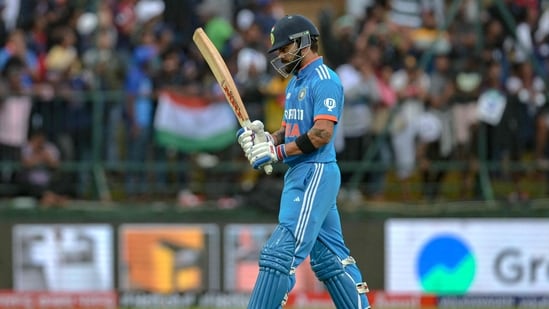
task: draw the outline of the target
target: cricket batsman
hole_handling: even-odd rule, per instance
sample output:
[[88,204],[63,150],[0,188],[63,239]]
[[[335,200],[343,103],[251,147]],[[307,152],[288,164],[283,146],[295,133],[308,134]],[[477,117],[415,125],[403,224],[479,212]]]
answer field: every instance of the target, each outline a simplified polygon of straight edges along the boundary
[[366,295],[368,288],[355,261],[344,242],[341,224],[336,202],[341,183],[341,178],[334,145],[335,131],[343,109],[343,89],[337,74],[325,65],[318,53],[319,31],[309,19],[300,15],[288,15],[277,21],[270,33],[272,46],[269,51],[278,53],[271,62],[278,73],[285,77],[292,76],[286,90],[284,115],[280,129],[261,138],[258,133],[264,130],[262,122],[255,120],[249,128],[242,128],[237,134],[238,141],[250,163],[257,170],[268,164],[283,162],[289,166],[285,176],[277,227],[262,249],[259,259],[259,273],[248,305],[248,309],[275,309],[284,307],[289,293],[295,285],[295,269],[310,255],[311,266],[318,279],[324,283],[337,309],[365,309],[370,307]]

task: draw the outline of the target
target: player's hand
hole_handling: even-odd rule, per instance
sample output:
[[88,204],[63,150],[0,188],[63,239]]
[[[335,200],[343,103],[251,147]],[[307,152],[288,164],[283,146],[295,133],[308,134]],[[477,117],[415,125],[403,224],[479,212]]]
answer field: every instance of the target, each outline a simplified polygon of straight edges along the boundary
[[265,131],[264,130],[264,125],[260,120],[256,120],[251,123],[250,128],[253,132],[255,135],[255,143],[263,142],[267,142],[269,141],[273,143],[274,145],[274,142],[273,138],[269,132]]
[[237,140],[245,154],[247,157],[250,150],[254,144],[255,134],[251,129],[247,128],[240,128],[237,132]]
[[250,151],[247,155],[248,159],[250,163],[254,169],[259,169],[266,165],[275,163],[281,161],[287,157],[284,144],[276,146],[271,142],[269,141],[267,142],[263,142],[253,145]]
[[264,127],[263,123],[259,120],[255,120],[249,127],[244,127],[239,129],[236,134],[238,143],[246,154],[252,146],[257,143],[270,141],[274,143],[273,138],[268,132],[264,131]]

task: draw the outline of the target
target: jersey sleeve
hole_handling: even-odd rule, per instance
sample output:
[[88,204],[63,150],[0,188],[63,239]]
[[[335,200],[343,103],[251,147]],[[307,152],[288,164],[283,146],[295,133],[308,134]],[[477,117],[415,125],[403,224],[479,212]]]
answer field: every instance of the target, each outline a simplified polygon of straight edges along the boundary
[[341,84],[338,83],[331,79],[327,79],[323,80],[319,80],[314,87],[314,121],[321,119],[332,121],[336,123],[339,121],[344,101],[343,98],[343,90]]

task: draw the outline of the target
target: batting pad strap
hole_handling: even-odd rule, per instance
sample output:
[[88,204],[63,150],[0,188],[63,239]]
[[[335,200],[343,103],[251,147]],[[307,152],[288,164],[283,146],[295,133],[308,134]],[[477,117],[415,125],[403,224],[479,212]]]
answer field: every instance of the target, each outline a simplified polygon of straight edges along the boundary
[[287,229],[281,226],[277,227],[263,248],[260,255],[259,262],[259,272],[258,277],[251,295],[250,301],[247,308],[252,309],[280,308],[283,303],[290,288],[290,278],[292,270],[293,255],[295,250],[295,239],[292,233]]
[[341,262],[343,265],[344,266],[355,264],[356,264],[356,260],[351,256],[350,256],[346,258],[341,261]]
[[357,291],[361,294],[369,293],[369,291],[370,291],[366,282],[356,283]]

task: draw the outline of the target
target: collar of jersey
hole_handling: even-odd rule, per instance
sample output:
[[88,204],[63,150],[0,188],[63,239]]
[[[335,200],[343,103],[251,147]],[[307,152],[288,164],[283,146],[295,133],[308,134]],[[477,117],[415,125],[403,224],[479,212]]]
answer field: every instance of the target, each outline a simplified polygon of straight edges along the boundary
[[311,72],[314,71],[315,68],[322,64],[323,61],[321,56],[318,56],[318,57],[314,59],[302,68],[299,71],[296,75],[296,78],[299,79],[303,77],[308,75],[310,71]]

